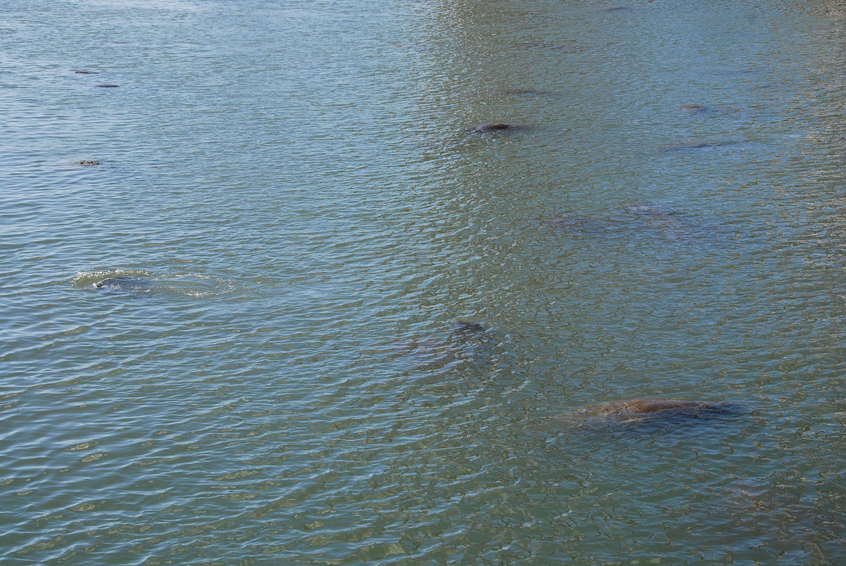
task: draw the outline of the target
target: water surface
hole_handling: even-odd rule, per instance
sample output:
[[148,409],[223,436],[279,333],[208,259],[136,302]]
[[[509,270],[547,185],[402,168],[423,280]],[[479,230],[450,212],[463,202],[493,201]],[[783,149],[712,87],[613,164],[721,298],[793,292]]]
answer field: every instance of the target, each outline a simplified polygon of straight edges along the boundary
[[[504,2],[337,2],[65,0],[47,3],[0,0],[0,109],[5,117],[0,144],[0,560],[4,564],[838,564],[846,560],[843,395],[846,225],[843,220],[846,12],[840,2]],[[732,402],[745,409],[733,418],[594,431],[563,424],[585,407],[639,396]],[[97,289],[94,284],[111,276],[144,280],[143,288]],[[503,122],[523,128],[480,135],[471,131],[479,124]],[[456,318],[483,323],[482,333],[456,332]]]

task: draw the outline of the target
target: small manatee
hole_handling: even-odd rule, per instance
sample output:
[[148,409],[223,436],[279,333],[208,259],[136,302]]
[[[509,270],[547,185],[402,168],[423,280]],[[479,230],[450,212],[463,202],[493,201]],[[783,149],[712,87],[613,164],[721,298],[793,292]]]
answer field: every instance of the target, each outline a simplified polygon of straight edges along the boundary
[[98,72],[85,70],[74,70],[73,72],[76,74],[86,75],[99,74]]
[[477,334],[485,332],[486,328],[480,324],[469,320],[457,319],[455,323],[453,332],[456,334],[461,335]]
[[83,160],[79,162],[80,167],[81,166],[85,166],[87,167],[96,166],[100,165],[100,162],[96,160]]
[[517,129],[515,126],[503,123],[490,123],[488,124],[482,124],[477,126],[472,130],[478,133],[486,133],[500,131]]
[[94,283],[93,286],[98,289],[122,291],[145,292],[149,292],[152,288],[152,283],[149,279],[136,277],[120,276],[115,277],[110,277]]
[[706,106],[698,104],[686,104],[679,107],[680,111],[681,110],[687,111],[691,113],[703,113],[709,110]]
[[730,146],[739,145],[744,143],[744,141],[738,140],[719,140],[721,141],[707,142],[702,142],[669,146],[664,148],[664,152],[687,151],[703,149],[715,149]]
[[98,84],[100,85],[96,85],[96,87],[101,88],[116,88],[120,86],[116,84]]

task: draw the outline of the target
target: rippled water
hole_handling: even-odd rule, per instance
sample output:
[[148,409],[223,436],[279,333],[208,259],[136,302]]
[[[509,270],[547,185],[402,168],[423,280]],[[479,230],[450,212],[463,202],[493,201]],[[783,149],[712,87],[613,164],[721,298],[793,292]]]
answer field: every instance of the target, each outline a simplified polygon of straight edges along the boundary
[[[782,2],[302,1],[0,0],[0,307],[0,563],[5,564],[843,564],[846,560],[846,513],[844,369],[846,135],[846,7],[839,1]],[[732,414],[579,424],[601,404],[641,396],[731,403]],[[497,121],[524,127],[480,134],[473,127]],[[106,278],[140,284],[95,286]]]

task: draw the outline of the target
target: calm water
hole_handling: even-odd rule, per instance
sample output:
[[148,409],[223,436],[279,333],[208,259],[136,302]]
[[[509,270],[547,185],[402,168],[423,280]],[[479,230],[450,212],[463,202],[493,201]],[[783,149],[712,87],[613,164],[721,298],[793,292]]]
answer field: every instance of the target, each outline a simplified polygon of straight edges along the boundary
[[[846,564],[846,401],[844,397],[846,286],[846,6],[841,1],[701,2],[306,0],[0,0],[0,563],[4,565],[633,564]],[[734,402],[736,416],[585,429],[574,424],[583,407],[638,396]],[[141,289],[96,289],[106,277],[135,277]],[[484,122],[505,122],[526,128],[481,135],[470,130]],[[456,331],[456,318],[482,323],[482,333]]]

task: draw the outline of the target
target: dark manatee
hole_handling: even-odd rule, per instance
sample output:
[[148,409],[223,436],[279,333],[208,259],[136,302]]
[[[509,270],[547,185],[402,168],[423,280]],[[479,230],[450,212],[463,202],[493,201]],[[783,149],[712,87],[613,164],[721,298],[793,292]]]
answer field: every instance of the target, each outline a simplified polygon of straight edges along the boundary
[[485,124],[481,124],[475,127],[472,131],[479,133],[486,133],[517,129],[517,127],[513,125],[502,123],[489,123]]
[[96,87],[101,88],[116,88],[120,86],[116,84],[98,84],[100,85],[96,85]]
[[98,72],[86,70],[74,70],[73,72],[76,74],[86,75],[99,74]]
[[114,291],[148,292],[153,288],[152,280],[141,277],[116,276],[118,277],[109,277],[94,283],[93,286],[98,289]]
[[679,110],[685,111],[692,115],[707,115],[712,116],[733,114],[741,111],[741,109],[737,107],[726,105],[708,106],[700,104],[686,104],[680,106]]
[[694,424],[707,420],[716,420],[738,414],[743,411],[738,405],[722,402],[657,398],[638,398],[607,403],[585,408],[558,420],[581,429],[641,429],[646,430],[653,427],[668,428]]
[[485,332],[486,328],[480,324],[472,321],[461,319],[457,319],[454,325],[453,334],[457,336],[471,336],[480,334]]
[[743,140],[718,140],[720,141],[706,142],[699,142],[687,144],[683,144],[668,146],[664,148],[664,152],[672,152],[685,151],[715,149],[731,146],[739,145],[745,143]]
[[87,167],[100,165],[100,162],[96,160],[83,160],[79,162],[80,167],[81,166],[87,166]]

